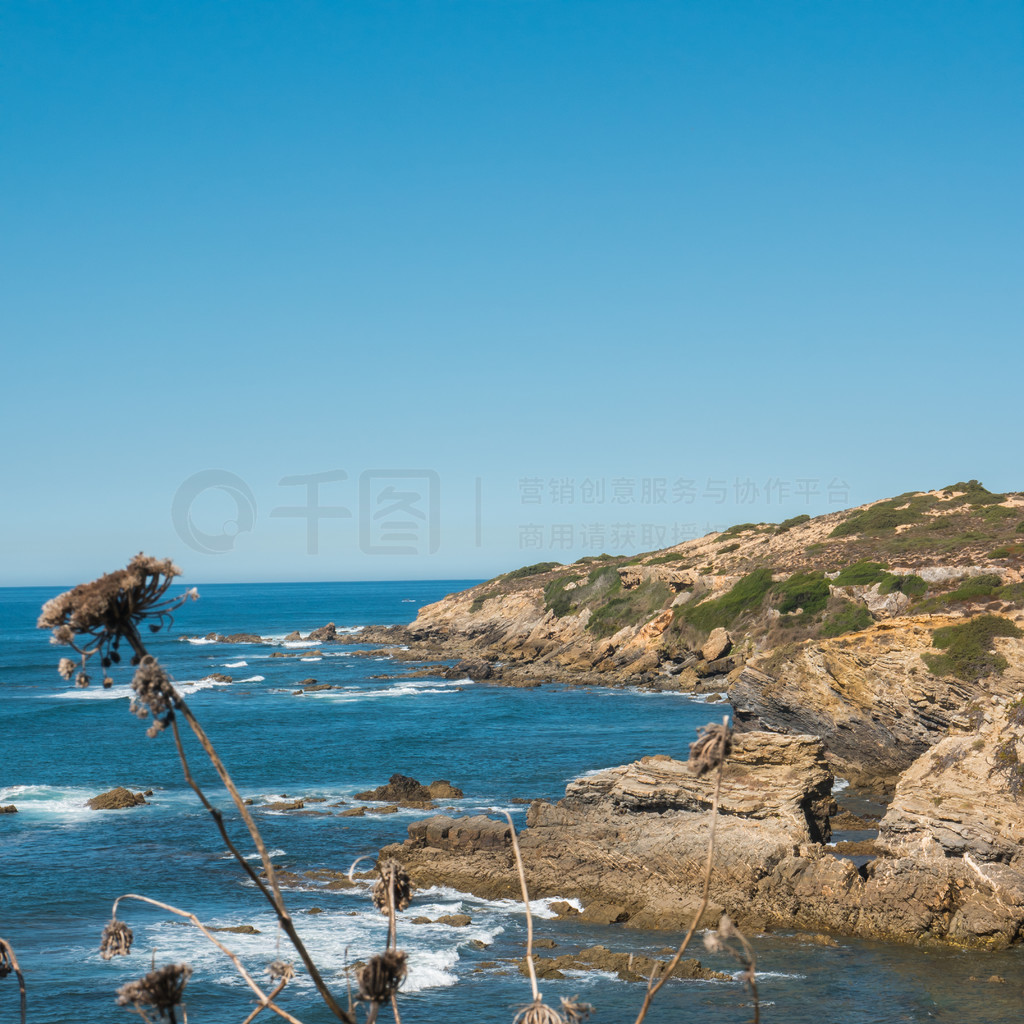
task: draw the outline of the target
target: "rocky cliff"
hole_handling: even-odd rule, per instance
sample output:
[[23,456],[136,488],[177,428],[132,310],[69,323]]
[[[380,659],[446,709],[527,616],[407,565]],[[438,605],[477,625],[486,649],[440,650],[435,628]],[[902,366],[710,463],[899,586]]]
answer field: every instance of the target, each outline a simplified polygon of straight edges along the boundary
[[[748,930],[772,927],[821,930],[900,941],[1001,948],[1020,940],[1024,926],[1024,806],[1016,798],[1024,784],[1022,728],[1011,723],[1024,717],[1024,701],[996,706],[980,732],[946,740],[911,767],[884,821],[876,855],[862,866],[829,847],[832,777],[819,739],[753,732],[737,736],[723,775],[708,909],[701,923],[710,927],[724,911]],[[700,903],[711,815],[713,777],[695,777],[688,765],[665,757],[652,757],[572,782],[558,804],[533,803],[520,842],[531,895],[575,897],[584,903],[583,920],[642,928],[685,929]],[[448,884],[490,898],[518,895],[508,825],[488,818],[456,819],[439,816],[409,826],[409,840],[381,851],[402,861],[417,885]],[[984,810],[998,804],[1000,817],[992,821]],[[938,819],[932,809],[949,801]]]

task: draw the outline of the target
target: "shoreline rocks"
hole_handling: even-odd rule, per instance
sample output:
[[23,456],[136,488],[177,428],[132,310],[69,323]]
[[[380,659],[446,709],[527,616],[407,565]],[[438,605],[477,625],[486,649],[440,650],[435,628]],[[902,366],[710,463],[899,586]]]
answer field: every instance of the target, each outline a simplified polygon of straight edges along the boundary
[[[1024,807],[1005,799],[1002,823],[985,831],[985,810],[967,789],[956,828],[923,810],[930,797],[917,791],[926,775],[938,795],[964,783],[943,773],[973,771],[979,788],[992,784],[981,770],[1008,741],[1004,704],[991,715],[987,733],[967,740],[976,761],[955,754],[947,769],[938,772],[927,753],[915,767],[882,822],[878,840],[838,850],[829,845],[833,777],[819,738],[754,732],[737,735],[722,777],[708,908],[699,925],[712,928],[725,911],[744,929],[785,928],[815,934],[828,932],[910,943],[1003,949],[1024,937]],[[659,755],[572,781],[558,804],[534,801],[519,839],[531,897],[571,897],[583,902],[582,921],[644,929],[686,929],[700,904],[713,799],[713,778],[693,776],[687,764]],[[517,898],[519,888],[507,823],[480,815],[462,819],[438,815],[410,824],[406,842],[385,847],[379,855],[400,860],[418,887],[445,884],[485,898]],[[1024,726],[1014,726],[1014,751],[1024,757]],[[1012,844],[994,842],[992,832],[1016,836]],[[1024,699],[1017,714],[1024,723]]]

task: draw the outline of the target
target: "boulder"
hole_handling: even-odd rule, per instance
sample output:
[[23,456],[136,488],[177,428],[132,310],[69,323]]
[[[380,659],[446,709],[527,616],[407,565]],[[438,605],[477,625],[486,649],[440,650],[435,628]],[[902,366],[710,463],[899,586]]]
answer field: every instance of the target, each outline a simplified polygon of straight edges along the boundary
[[309,641],[320,643],[326,641],[332,641],[337,639],[337,634],[336,627],[334,622],[329,622],[324,626],[313,630],[306,639]]
[[87,802],[90,808],[96,810],[122,809],[147,804],[146,799],[142,793],[135,793],[124,787],[117,787],[92,798]]
[[304,639],[301,634],[297,629],[284,637],[283,642],[287,643],[290,642],[300,642]]
[[413,778],[394,773],[387,784],[373,789],[354,794],[355,799],[363,800],[386,801],[409,807],[432,807],[432,795],[430,790]]
[[444,924],[453,927],[466,927],[472,923],[471,916],[464,914],[454,914],[450,915],[444,915],[437,918],[434,923]]
[[223,637],[216,637],[220,642],[231,643],[262,643],[263,639],[260,635],[251,633],[238,633]]
[[17,807],[12,804],[10,805],[0,805],[0,814],[17,813]]
[[729,632],[724,627],[716,627],[711,633],[701,649],[701,655],[706,662],[713,662],[729,653],[732,647],[733,641]]
[[445,678],[452,679],[461,679],[468,678],[474,680],[484,680],[491,679],[495,674],[493,665],[487,660],[480,658],[468,658],[459,661],[456,665],[449,668],[444,672]]
[[459,799],[463,798],[464,794],[462,790],[452,785],[449,780],[436,780],[427,787],[432,799],[437,800],[446,800]]

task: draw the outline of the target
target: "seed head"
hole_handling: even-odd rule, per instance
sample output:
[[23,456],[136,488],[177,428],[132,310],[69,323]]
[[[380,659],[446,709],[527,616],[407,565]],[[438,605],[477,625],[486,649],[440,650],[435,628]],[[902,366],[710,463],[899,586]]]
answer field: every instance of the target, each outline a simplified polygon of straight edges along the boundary
[[711,723],[701,729],[695,742],[690,746],[689,763],[698,776],[717,768],[723,763],[731,749],[732,729],[725,724]]
[[268,965],[267,972],[270,977],[273,981],[289,981],[294,977],[295,971],[292,963],[281,960],[275,960]]
[[397,861],[390,859],[378,864],[379,879],[375,884],[372,891],[372,899],[374,904],[382,914],[387,915],[389,911],[388,893],[390,889],[393,893],[395,911],[403,911],[411,905],[411,882],[408,874]]
[[131,929],[123,922],[113,917],[104,928],[101,938],[100,952],[103,959],[107,960],[120,955],[128,955],[133,941],[133,934]]
[[[104,661],[117,662],[116,650],[122,638],[136,638],[144,620],[154,632],[170,621],[172,612],[186,600],[198,596],[194,589],[179,597],[167,598],[166,593],[173,580],[182,573],[169,559],[159,560],[139,554],[126,567],[60,594],[44,604],[37,625],[52,630],[51,642],[71,646],[87,657],[99,651]],[[67,670],[62,661],[59,671],[63,675]]]
[[76,664],[71,658],[63,657],[59,660],[58,667],[58,673],[64,680],[69,681],[75,672]]
[[178,696],[167,674],[153,656],[147,655],[140,663],[132,680],[131,687],[134,692],[130,706],[131,712],[141,719],[152,713],[154,720],[146,735],[154,736],[166,727]]
[[138,1009],[142,1006],[151,1006],[163,1013],[180,1004],[185,986],[192,972],[192,968],[186,964],[168,964],[146,974],[140,979],[127,983],[117,990],[117,1004],[123,1006],[131,1005]]
[[566,1024],[579,1024],[583,1021],[592,1013],[594,1008],[591,1004],[583,1003],[578,1001],[578,996],[575,995],[569,999],[560,996],[563,1017]]
[[553,1008],[543,1003],[542,998],[538,999],[522,1008],[513,1020],[513,1024],[567,1024],[567,1020]]
[[398,989],[407,974],[406,954],[399,950],[390,950],[372,958],[356,972],[356,978],[359,988],[359,996],[361,1000],[379,1003],[387,1002]]

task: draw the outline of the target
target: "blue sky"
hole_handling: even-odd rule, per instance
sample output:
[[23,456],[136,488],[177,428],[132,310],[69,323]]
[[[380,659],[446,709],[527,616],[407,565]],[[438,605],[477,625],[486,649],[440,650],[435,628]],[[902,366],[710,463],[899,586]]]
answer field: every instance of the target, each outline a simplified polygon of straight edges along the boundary
[[[190,581],[485,577],[526,562],[653,548],[735,522],[783,520],[975,476],[994,489],[1024,489],[1020,439],[1024,15],[1018,2],[554,2],[64,2],[8,0],[0,8],[0,310],[4,501],[0,505],[0,585],[71,583],[120,565],[137,550],[177,559]],[[341,512],[307,523],[307,477],[320,473],[319,504]]]

